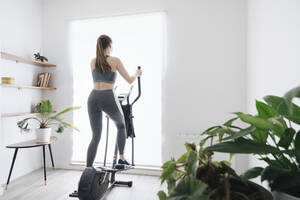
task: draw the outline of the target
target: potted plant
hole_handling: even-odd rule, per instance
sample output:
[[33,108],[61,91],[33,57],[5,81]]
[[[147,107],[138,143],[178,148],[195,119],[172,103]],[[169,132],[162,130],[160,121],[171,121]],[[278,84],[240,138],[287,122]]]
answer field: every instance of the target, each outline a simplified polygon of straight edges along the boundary
[[212,161],[213,152],[204,150],[203,146],[206,140],[204,140],[198,145],[186,143],[185,145],[187,150],[178,160],[172,159],[164,163],[162,167],[163,171],[161,177],[161,183],[166,182],[168,190],[167,193],[162,190],[158,192],[159,199],[162,200],[272,200],[273,198],[270,192],[258,185],[252,182],[246,180],[246,177],[238,176],[234,170],[230,167],[231,163],[228,161],[224,161],[218,162]]
[[[218,143],[208,147],[204,150],[208,151],[223,152],[234,154],[237,153],[258,155],[259,159],[267,163],[267,167],[262,167],[258,166],[250,169],[246,172],[248,179],[261,176],[261,181],[267,180],[276,200],[300,200],[300,130],[295,130],[300,123],[300,108],[297,104],[293,103],[293,98],[300,98],[300,87],[288,91],[283,97],[270,95],[263,98],[265,102],[256,101],[256,107],[258,114],[254,116],[249,114],[245,114],[240,112],[235,113],[236,117],[219,126],[215,126],[208,129],[202,134],[207,135],[206,139],[218,137]],[[240,127],[232,124],[239,118],[246,126]]]
[[40,103],[35,106],[35,110],[38,114],[39,115],[33,117],[29,117],[17,122],[18,127],[22,130],[26,131],[30,131],[29,125],[28,122],[30,120],[36,120],[39,124],[39,128],[35,129],[36,134],[38,143],[39,142],[49,142],[50,140],[51,133],[51,129],[50,125],[54,125],[58,126],[56,130],[57,133],[62,133],[66,127],[70,127],[78,131],[80,131],[78,129],[71,124],[62,120],[61,117],[62,115],[70,111],[81,108],[79,107],[70,107],[56,114],[51,114],[53,113],[52,109],[52,105],[50,101],[48,100],[43,101],[42,99],[41,103]]
[[48,62],[48,59],[44,56],[40,55],[40,53],[38,52],[34,54],[34,57],[36,61],[44,62],[44,61]]

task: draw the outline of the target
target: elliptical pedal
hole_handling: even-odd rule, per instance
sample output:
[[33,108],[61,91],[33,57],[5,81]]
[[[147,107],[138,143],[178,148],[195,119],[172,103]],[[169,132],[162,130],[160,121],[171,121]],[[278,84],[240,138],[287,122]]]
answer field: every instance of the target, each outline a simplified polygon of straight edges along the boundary
[[133,166],[129,165],[120,164],[116,164],[115,167],[115,169],[120,170],[126,170],[133,169]]
[[73,197],[78,198],[79,196],[78,195],[78,191],[76,189],[73,193],[69,194],[69,197]]
[[116,181],[115,180],[114,185],[119,186],[123,186],[132,187],[133,183],[132,181]]

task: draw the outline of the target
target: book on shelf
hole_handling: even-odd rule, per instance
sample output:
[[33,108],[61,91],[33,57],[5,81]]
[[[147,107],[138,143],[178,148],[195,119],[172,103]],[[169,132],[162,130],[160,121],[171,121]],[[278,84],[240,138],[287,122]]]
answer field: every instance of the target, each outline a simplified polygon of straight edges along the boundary
[[51,74],[47,72],[42,72],[44,73],[39,73],[38,75],[37,86],[40,87],[48,87],[49,82]]
[[44,73],[45,75],[44,81],[42,87],[47,87],[46,82],[47,84],[48,73],[46,72]]
[[50,77],[50,73],[46,72],[46,75],[44,87],[48,87],[48,85]]
[[41,87],[44,75],[43,73],[39,73],[38,76],[37,86],[40,87]]
[[50,73],[46,73],[46,76],[45,87],[49,87],[48,86],[50,75]]

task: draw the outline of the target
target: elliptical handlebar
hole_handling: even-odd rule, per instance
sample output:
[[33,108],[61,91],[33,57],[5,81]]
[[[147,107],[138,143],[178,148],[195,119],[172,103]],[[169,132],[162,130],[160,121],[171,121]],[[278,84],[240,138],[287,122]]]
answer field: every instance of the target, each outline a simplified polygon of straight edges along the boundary
[[130,103],[129,99],[131,98],[129,98],[133,88],[133,85],[131,85],[130,89],[127,95],[127,104],[131,104]]
[[[138,78],[138,95],[135,99],[131,104],[131,106],[140,98],[141,94],[141,84],[140,75]],[[142,69],[140,68],[142,67],[138,66],[138,70]]]

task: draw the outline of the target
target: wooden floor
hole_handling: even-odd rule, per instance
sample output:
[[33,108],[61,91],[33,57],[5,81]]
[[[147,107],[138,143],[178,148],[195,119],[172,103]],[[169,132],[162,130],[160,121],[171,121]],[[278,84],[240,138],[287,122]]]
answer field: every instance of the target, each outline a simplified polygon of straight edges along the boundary
[[[76,198],[69,198],[68,195],[76,189],[80,177],[82,172],[74,170],[56,170],[48,169],[47,179],[48,179],[46,187],[43,183],[43,171],[41,170],[34,171],[34,172],[11,182],[9,186],[7,191],[5,191],[3,196],[0,196],[0,200],[72,200],[72,199],[76,200]],[[121,174],[117,174],[117,180],[133,180],[133,188],[123,187],[117,187],[112,190],[107,196],[104,200],[157,200],[158,198],[156,194],[160,189],[160,184],[159,177],[154,176],[136,175]]]

